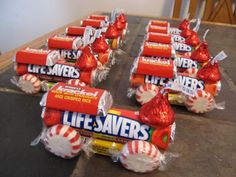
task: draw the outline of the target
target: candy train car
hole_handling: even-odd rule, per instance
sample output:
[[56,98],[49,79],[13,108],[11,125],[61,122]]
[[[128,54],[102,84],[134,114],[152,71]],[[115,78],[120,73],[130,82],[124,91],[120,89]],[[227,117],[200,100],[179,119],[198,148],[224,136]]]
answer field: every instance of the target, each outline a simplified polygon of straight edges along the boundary
[[[64,158],[71,158],[77,155],[81,149],[94,152],[99,154],[117,157],[125,168],[138,172],[147,172],[156,169],[164,159],[164,155],[159,152],[158,148],[166,150],[172,137],[173,140],[175,130],[174,113],[162,94],[153,99],[153,104],[142,107],[139,112],[115,108],[112,108],[112,98],[109,92],[99,89],[79,86],[75,86],[71,84],[62,83],[58,83],[48,91],[42,98],[41,105],[43,107],[42,116],[44,124],[47,128],[41,133],[40,139],[44,144],[46,149],[58,156]],[[145,165],[141,168],[139,166],[145,162]],[[146,115],[147,109],[150,114]],[[160,113],[156,114],[158,108]],[[164,112],[167,114],[162,114]]]

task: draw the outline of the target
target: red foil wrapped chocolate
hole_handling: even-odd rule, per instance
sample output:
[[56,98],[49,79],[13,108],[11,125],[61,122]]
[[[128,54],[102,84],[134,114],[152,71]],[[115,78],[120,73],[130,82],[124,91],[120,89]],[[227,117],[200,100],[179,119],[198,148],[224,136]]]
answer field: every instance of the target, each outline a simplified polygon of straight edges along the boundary
[[198,70],[197,74],[197,78],[198,78],[206,82],[207,83],[216,83],[216,82],[221,80],[221,75],[219,69],[218,62],[217,62],[213,64],[209,61],[208,63],[199,70]]
[[105,39],[105,37],[106,36],[102,35],[100,37],[96,39],[92,45],[92,50],[97,53],[103,53],[107,51],[109,47]]
[[189,28],[186,28],[184,31],[183,29],[180,35],[185,38],[187,38],[193,34],[195,32]]
[[188,37],[185,41],[185,43],[193,47],[194,47],[198,46],[201,42],[196,32],[193,31],[191,36]]
[[139,120],[144,123],[148,125],[156,128],[161,127],[166,127],[172,124],[175,120],[174,112],[171,107],[166,96],[160,93],[158,93],[152,100],[142,106],[139,112]]
[[210,57],[210,56],[207,43],[206,42],[202,42],[198,48],[194,51],[193,51],[191,55],[191,59],[198,61],[196,62],[203,63],[209,61]]
[[109,26],[105,34],[105,37],[111,39],[113,39],[119,37],[119,33],[115,25],[113,24]]
[[97,61],[94,56],[91,52],[91,50],[88,46],[84,48],[81,55],[78,59],[75,64],[80,70],[85,71],[90,71],[97,68]]
[[187,30],[185,29],[189,28],[190,23],[188,19],[184,19],[180,24],[178,28],[181,30]]

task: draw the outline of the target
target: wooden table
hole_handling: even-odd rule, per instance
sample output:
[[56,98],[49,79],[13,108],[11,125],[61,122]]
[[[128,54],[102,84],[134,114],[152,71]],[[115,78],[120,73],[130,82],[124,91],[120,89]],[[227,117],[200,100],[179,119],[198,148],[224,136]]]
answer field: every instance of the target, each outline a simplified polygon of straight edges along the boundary
[[[227,53],[228,57],[221,65],[223,89],[217,99],[219,101],[226,101],[226,110],[215,110],[206,114],[198,115],[187,112],[185,108],[181,107],[174,107],[176,114],[177,124],[176,139],[173,145],[170,146],[169,152],[177,153],[181,156],[173,161],[165,172],[156,171],[144,175],[152,177],[156,176],[163,177],[171,176],[180,177],[196,177],[203,176],[212,177],[219,176],[226,177],[236,175],[236,155],[235,151],[236,143],[235,139],[236,129],[235,107],[236,93],[236,74],[235,76],[236,62],[233,56],[236,56],[235,44],[236,40],[236,28],[232,26],[226,26],[207,24],[202,24],[199,33],[201,37],[207,28],[211,30],[207,37],[211,53],[216,55],[219,51],[223,50]],[[0,172],[0,176],[35,176],[36,173],[39,176],[64,176],[68,177],[70,174],[74,177],[86,176],[91,177],[96,176],[120,176],[124,177],[129,176],[142,176],[126,170],[118,163],[113,163],[110,158],[97,155],[88,160],[82,155],[72,160],[65,160],[55,157],[46,151],[40,145],[32,149],[29,145],[30,141],[34,139],[40,131],[41,127],[40,113],[41,109],[38,103],[41,95],[35,96],[28,96],[23,94],[13,85],[8,81],[14,74],[11,64],[1,59],[4,58],[9,58],[13,55],[15,51],[13,51],[7,55],[3,55],[0,60],[0,63],[5,63],[4,69],[0,76],[0,96],[1,104],[0,135],[1,143],[0,150],[5,153],[0,153],[1,165]],[[119,63],[113,67],[107,80],[99,84],[98,87],[107,89],[112,93],[114,100],[114,106],[129,109],[139,110],[139,106],[134,99],[128,99],[126,95],[129,84],[128,80],[130,68],[134,59],[138,54],[144,35],[145,27],[151,17],[130,16],[128,18],[130,32],[127,37],[127,44],[124,49],[126,54],[118,56]],[[64,28],[47,35],[33,42],[31,46],[40,47],[44,42],[45,38],[55,33],[64,31]],[[174,20],[170,22],[173,26],[179,23],[179,21]],[[72,24],[79,24],[78,20]]]

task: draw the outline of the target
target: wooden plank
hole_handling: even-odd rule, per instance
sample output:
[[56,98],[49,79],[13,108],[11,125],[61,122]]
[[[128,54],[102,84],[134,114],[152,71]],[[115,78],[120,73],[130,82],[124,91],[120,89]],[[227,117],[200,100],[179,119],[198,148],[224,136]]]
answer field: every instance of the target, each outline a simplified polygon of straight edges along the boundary
[[181,8],[182,0],[175,0],[174,4],[174,8],[172,17],[177,18],[181,17],[180,16],[180,14]]
[[205,6],[204,14],[202,19],[207,21],[209,17],[213,10],[215,0],[205,0],[206,3]]
[[[27,47],[38,48],[43,45],[44,45],[46,40],[51,36],[55,35],[56,34],[63,34],[65,31],[66,27],[74,25],[80,25],[80,20],[85,18],[88,16],[84,16],[79,19],[76,20],[57,29],[46,34],[34,40],[24,44],[14,49],[2,54],[0,57],[0,73],[2,73],[5,69],[7,67],[12,64],[12,59],[17,51],[19,50]],[[100,14],[103,12],[95,12],[92,14]]]
[[198,4],[198,0],[190,0],[189,11],[189,15],[190,13],[189,19],[191,19],[195,18],[197,6]]

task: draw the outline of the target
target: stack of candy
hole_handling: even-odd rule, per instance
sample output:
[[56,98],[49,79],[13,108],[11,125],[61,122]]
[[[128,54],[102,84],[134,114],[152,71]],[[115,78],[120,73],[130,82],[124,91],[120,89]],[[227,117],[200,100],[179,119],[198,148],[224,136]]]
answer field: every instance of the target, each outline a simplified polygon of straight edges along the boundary
[[14,77],[11,81],[15,84],[23,91],[28,94],[36,94],[41,90],[46,91],[58,82],[66,82],[85,85],[95,86],[103,80],[105,80],[114,61],[113,50],[116,50],[124,44],[125,40],[125,36],[127,29],[127,22],[123,11],[119,9],[112,10],[111,21],[108,21],[109,17],[104,15],[91,15],[86,19],[81,21],[81,26],[70,26],[66,28],[65,33],[66,34],[53,36],[47,39],[47,48],[39,49],[26,48],[17,52],[14,60],[15,62],[15,68],[16,74],[20,77]]
[[93,88],[86,86],[76,86],[64,83],[58,83],[48,91],[43,97],[41,101],[43,123],[47,128],[43,130],[39,139],[44,144],[46,149],[58,156],[64,158],[69,158],[76,157],[82,148],[85,152],[91,151],[103,155],[113,156],[113,159],[119,160],[125,168],[137,172],[146,172],[151,171],[163,165],[167,154],[162,154],[158,149],[167,150],[171,138],[173,141],[175,130],[175,120],[174,113],[167,100],[166,96],[160,93],[149,102],[142,107],[139,112],[115,108],[111,108],[112,100],[110,93],[104,90]]
[[141,105],[149,101],[156,95],[159,93],[160,88],[168,88],[168,99],[171,104],[183,105],[186,106],[189,111],[196,113],[205,113],[214,109],[217,108],[221,109],[222,107],[216,104],[214,97],[218,94],[221,89],[221,77],[218,65],[219,61],[220,61],[227,57],[223,51],[213,58],[208,51],[208,46],[206,40],[205,40],[208,29],[205,33],[202,42],[199,38],[196,31],[199,29],[200,21],[196,20],[197,24],[193,31],[190,28],[190,22],[185,19],[179,26],[179,28],[172,28],[167,21],[150,20],[146,29],[148,30],[141,48],[139,56],[135,60],[131,70],[130,83],[131,87],[128,92],[129,97],[134,93],[136,94],[136,99]]

